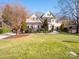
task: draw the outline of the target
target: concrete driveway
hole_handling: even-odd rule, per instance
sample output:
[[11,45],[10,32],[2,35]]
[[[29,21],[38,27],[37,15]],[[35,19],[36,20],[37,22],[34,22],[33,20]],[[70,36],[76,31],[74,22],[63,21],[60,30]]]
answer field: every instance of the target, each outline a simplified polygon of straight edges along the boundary
[[0,40],[11,36],[16,35],[17,34],[11,32],[9,33],[0,34]]

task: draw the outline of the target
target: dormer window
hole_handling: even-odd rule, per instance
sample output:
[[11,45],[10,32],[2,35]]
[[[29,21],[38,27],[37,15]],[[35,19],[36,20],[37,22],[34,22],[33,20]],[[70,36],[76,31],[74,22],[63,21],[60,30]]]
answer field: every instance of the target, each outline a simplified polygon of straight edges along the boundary
[[35,18],[32,19],[35,20]]
[[36,20],[37,17],[34,13],[31,17],[32,20]]
[[38,20],[38,18],[31,18],[34,20]]
[[49,16],[50,16],[50,14],[46,14]]

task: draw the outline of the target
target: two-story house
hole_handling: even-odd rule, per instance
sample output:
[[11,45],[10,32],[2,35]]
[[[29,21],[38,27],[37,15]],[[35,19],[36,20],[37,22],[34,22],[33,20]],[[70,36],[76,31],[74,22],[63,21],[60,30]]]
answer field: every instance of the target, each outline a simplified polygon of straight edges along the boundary
[[43,24],[43,22],[46,18],[48,22],[48,28],[49,32],[52,28],[53,26],[54,28],[54,30],[61,25],[61,23],[57,23],[56,21],[57,19],[56,18],[51,11],[49,11],[40,15],[35,14],[35,13],[31,15],[33,16],[31,16],[27,19],[26,20],[27,27],[28,29],[31,28],[35,31],[38,29],[42,29],[41,28]]

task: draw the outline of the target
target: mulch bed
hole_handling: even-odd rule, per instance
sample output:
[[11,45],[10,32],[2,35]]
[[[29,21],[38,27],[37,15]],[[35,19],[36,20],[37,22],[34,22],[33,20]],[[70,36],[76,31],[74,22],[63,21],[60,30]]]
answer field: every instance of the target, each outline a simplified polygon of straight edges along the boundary
[[4,39],[9,39],[12,38],[10,39],[15,38],[19,38],[30,35],[28,34],[20,34],[18,35],[14,35],[6,38]]

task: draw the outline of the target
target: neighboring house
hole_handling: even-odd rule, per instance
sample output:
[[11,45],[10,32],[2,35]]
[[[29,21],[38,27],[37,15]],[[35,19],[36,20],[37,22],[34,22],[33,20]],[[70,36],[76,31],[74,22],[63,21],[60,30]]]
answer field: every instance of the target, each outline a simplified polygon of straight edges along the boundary
[[[74,33],[76,33],[76,20],[70,20],[68,27],[69,25],[69,32]],[[79,23],[78,25],[78,32],[79,30]]]
[[54,27],[54,31],[57,27],[60,27],[61,23],[56,22],[57,19],[56,18],[51,11],[46,12],[44,15],[44,13],[40,15],[36,14],[32,14],[32,16],[30,18],[26,19],[27,27],[28,29],[31,28],[35,31],[38,29],[41,29],[43,24],[43,22],[46,18],[48,22],[48,28],[49,32],[52,28],[53,27]]
[[[67,28],[69,33],[76,33],[76,20],[72,19],[70,19],[67,17],[59,17],[58,20],[59,18],[58,22],[61,22],[59,23],[64,24],[64,27]],[[79,31],[79,26],[78,29]],[[78,20],[78,22],[79,22],[79,21]]]

